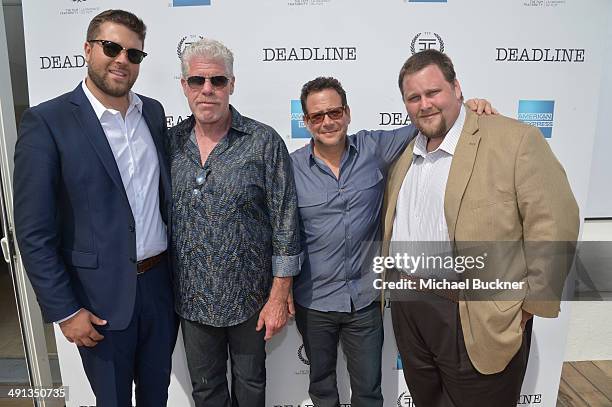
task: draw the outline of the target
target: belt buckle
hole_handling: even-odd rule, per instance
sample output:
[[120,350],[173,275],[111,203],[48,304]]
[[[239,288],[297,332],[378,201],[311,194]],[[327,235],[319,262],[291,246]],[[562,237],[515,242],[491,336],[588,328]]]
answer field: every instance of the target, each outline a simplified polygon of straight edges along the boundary
[[137,262],[137,275],[141,275],[145,273],[146,270],[142,270],[142,271],[139,269],[142,264],[143,264],[144,260],[142,260]]

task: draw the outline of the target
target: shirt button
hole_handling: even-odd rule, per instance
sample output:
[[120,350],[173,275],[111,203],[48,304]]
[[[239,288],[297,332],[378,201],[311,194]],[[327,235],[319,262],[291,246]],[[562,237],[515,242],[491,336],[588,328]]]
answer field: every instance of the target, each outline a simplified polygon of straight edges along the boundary
[[193,192],[193,196],[197,197],[200,196],[201,193],[199,189],[194,189]]

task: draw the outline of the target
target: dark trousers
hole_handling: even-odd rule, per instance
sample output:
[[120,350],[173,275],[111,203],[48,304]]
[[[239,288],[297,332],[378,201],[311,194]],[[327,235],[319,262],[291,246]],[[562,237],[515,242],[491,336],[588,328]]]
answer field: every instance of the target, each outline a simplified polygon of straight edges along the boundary
[[166,406],[171,372],[171,359],[178,331],[178,319],[174,311],[172,288],[167,260],[164,260],[150,270],[138,276],[135,303],[132,318],[127,328],[120,331],[98,330],[105,338],[93,348],[79,347],[84,369],[96,398],[97,407],[121,407],[132,406],[132,390],[134,381],[137,406]]
[[[265,407],[265,390],[266,378],[265,361],[266,357],[264,336],[265,328],[259,332],[255,330],[259,314],[257,313],[247,321],[235,326],[225,327],[214,327],[187,320],[181,318],[181,324],[189,371],[193,388],[192,396],[197,407]],[[231,361],[231,397],[228,389],[227,376],[227,367],[228,347]]]
[[375,302],[366,308],[352,312],[321,312],[296,305],[296,321],[298,329],[302,336],[305,351],[310,363],[310,378],[309,393],[314,405],[318,407],[335,407],[339,405],[339,398],[336,378],[337,348],[340,341],[347,360],[347,366],[350,378],[352,407],[383,407],[381,387],[381,364],[383,337],[382,317],[379,302]]
[[482,374],[473,367],[466,350],[457,303],[430,293],[411,290],[399,300],[392,297],[391,306],[393,326],[399,352],[402,360],[404,376],[415,406],[420,407],[468,407],[479,406],[516,407],[527,365],[531,335],[531,319],[527,324],[520,349],[502,372],[488,375]]

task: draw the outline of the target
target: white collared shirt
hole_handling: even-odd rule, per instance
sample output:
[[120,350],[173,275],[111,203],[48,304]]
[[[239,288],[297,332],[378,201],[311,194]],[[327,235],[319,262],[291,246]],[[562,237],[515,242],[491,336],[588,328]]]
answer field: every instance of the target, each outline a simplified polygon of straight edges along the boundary
[[[449,242],[449,236],[444,211],[444,201],[446,186],[454,153],[465,121],[465,110],[462,106],[458,117],[440,145],[435,151],[427,152],[427,137],[419,132],[415,141],[413,152],[413,161],[403,181],[398,197],[391,241],[392,242],[390,255],[403,254],[401,242]],[[435,250],[431,245],[427,246],[427,251],[445,252],[451,248],[448,243],[437,245]]]
[[166,226],[161,218],[159,198],[160,172],[157,150],[148,127],[142,113],[142,100],[130,90],[129,95],[130,104],[124,119],[118,110],[105,108],[100,101],[96,99],[83,80],[82,87],[98,118],[105,134],[114,156],[131,209],[135,222],[137,260],[142,260],[156,255],[166,250],[167,246]]

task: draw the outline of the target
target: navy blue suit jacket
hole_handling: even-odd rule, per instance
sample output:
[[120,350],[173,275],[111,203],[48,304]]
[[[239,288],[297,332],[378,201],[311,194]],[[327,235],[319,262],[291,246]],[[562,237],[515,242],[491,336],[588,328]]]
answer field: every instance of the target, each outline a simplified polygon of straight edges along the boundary
[[[129,323],[133,312],[136,290],[136,244],[135,223],[118,168],[108,141],[90,103],[79,84],[75,90],[43,103],[26,111],[23,116],[15,149],[14,190],[14,207],[16,235],[22,259],[46,321],[57,321],[70,315],[82,307],[108,321],[107,330],[124,330]],[[160,208],[162,217],[170,229],[169,209],[171,200],[169,170],[165,149],[166,124],[163,108],[158,101],[138,95],[143,102],[143,114],[157,149],[160,168]]]

